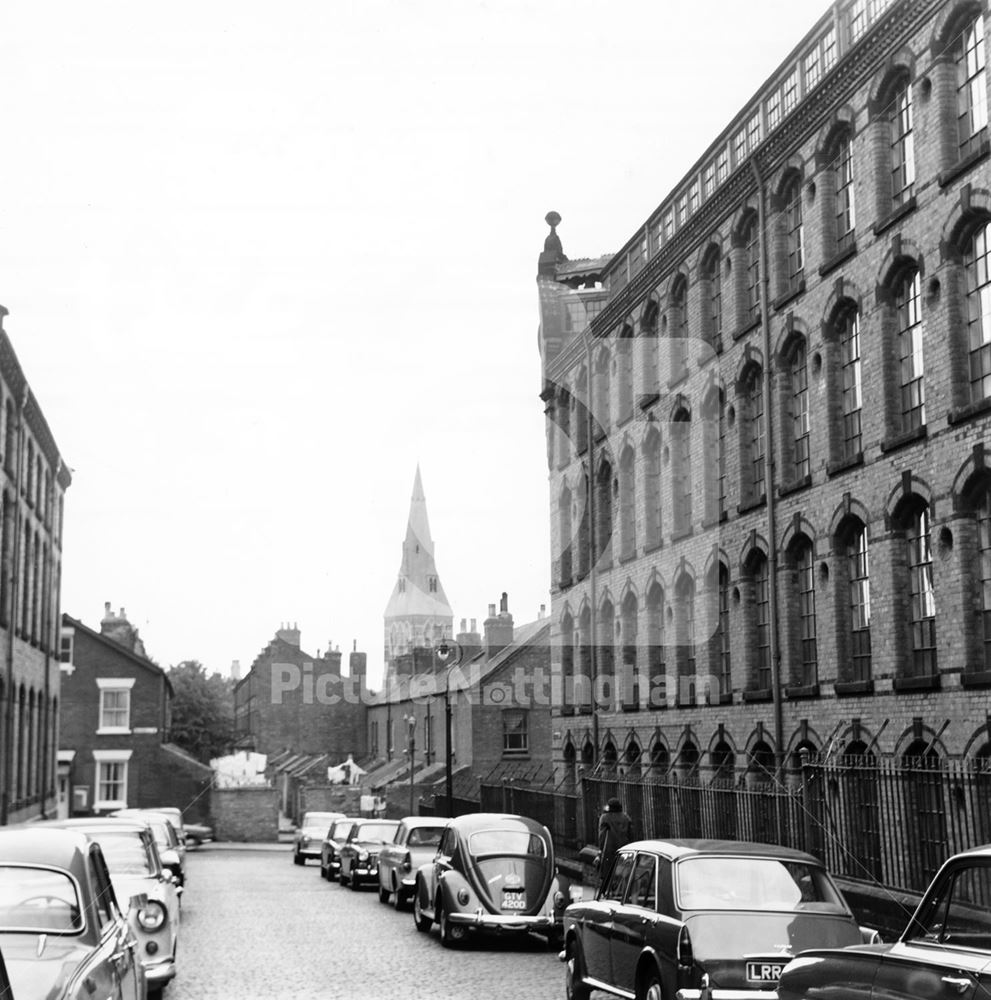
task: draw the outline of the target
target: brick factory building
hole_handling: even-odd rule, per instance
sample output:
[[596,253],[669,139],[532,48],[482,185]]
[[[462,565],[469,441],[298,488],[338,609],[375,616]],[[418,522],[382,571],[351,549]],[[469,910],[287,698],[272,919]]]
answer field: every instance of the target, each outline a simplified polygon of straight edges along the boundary
[[539,263],[540,339],[550,477],[553,670],[563,693],[554,710],[554,756],[558,778],[573,776],[577,764],[732,778],[764,775],[805,751],[912,759],[963,759],[985,767],[991,755],[991,294],[991,167],[988,137],[985,4],[940,0],[834,3],[615,256],[572,261],[563,254],[556,212]]

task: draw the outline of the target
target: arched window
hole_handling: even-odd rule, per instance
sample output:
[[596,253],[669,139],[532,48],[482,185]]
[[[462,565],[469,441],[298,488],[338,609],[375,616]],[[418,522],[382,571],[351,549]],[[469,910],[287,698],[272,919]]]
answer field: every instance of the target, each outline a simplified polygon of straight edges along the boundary
[[572,525],[572,512],[573,498],[570,490],[566,485],[560,495],[558,504],[559,562],[558,582],[562,589],[570,587],[572,583],[572,562],[573,548]]
[[706,525],[721,521],[726,511],[726,421],[724,395],[720,390],[714,389],[707,398],[703,412],[703,461],[705,520]]
[[575,385],[575,394],[572,400],[574,412],[574,430],[577,454],[583,454],[588,448],[588,428],[589,384],[587,368],[582,367],[579,371]]
[[802,202],[801,200],[802,182],[800,175],[793,173],[781,192],[783,236],[784,234],[783,285],[781,294],[785,296],[796,293],[801,289],[804,278],[804,236]]
[[808,385],[807,350],[804,338],[796,338],[791,350],[788,364],[790,413],[792,424],[792,474],[790,478],[794,482],[800,481],[811,475],[810,435],[810,409]]
[[767,558],[761,553],[756,553],[751,560],[750,569],[753,585],[753,647],[754,653],[753,686],[756,690],[771,691],[771,653],[769,568]]
[[717,591],[718,596],[717,611],[717,641],[718,663],[717,673],[720,701],[732,699],[731,644],[730,619],[731,591],[729,569],[725,563],[720,562],[718,568]]
[[575,644],[574,623],[570,614],[566,614],[561,623],[560,639],[562,684],[561,693],[562,698],[561,709],[562,714],[572,714],[576,703],[575,680]]
[[900,421],[902,433],[908,433],[926,424],[923,349],[923,327],[921,315],[921,299],[920,274],[917,268],[904,270],[895,280],[894,301],[897,318],[900,397]]
[[870,680],[872,675],[870,575],[867,528],[858,520],[854,519],[845,525],[840,538],[844,560],[841,582],[843,590],[839,595],[841,608],[847,610],[843,620],[843,631],[841,647],[847,646],[847,656],[840,659],[839,682],[863,683]]
[[722,321],[723,315],[721,269],[722,258],[718,247],[712,246],[707,253],[702,264],[702,271],[706,304],[703,336],[707,343],[716,350],[721,349]]
[[952,46],[952,57],[956,67],[957,89],[957,135],[958,159],[962,160],[979,149],[985,137],[988,120],[983,14],[979,14],[965,26]]
[[696,704],[698,692],[697,687],[697,656],[696,637],[695,580],[686,572],[678,582],[676,590],[676,631],[678,674],[678,691],[677,702],[679,706],[692,706]]
[[799,686],[809,688],[817,683],[817,647],[814,555],[811,541],[804,537],[794,552],[796,580],[798,641],[796,649],[798,670],[793,679]]
[[914,195],[915,168],[912,95],[910,82],[907,76],[900,79],[891,90],[891,99],[889,115],[890,131],[891,208],[896,209],[907,203]]
[[[581,580],[587,576],[590,570],[591,548],[591,528],[589,506],[587,499],[589,495],[589,485],[587,473],[582,478],[583,487],[581,495],[578,499],[580,506],[580,516],[576,538],[577,542],[576,579]],[[572,515],[572,526],[576,518]]]
[[746,319],[747,325],[757,322],[760,316],[760,256],[759,221],[756,211],[748,214],[741,233],[746,252]]
[[611,360],[609,351],[604,346],[597,355],[593,380],[593,431],[597,440],[605,436],[610,426],[610,374]]
[[647,668],[650,686],[648,701],[650,708],[664,708],[667,704],[664,622],[665,609],[664,592],[660,584],[655,581],[647,592],[646,601],[646,622]]
[[633,414],[633,373],[632,354],[633,346],[632,329],[628,326],[624,326],[616,343],[616,385],[617,407],[617,424],[632,418]]
[[668,329],[669,333],[670,359],[670,382],[676,382],[688,375],[688,346],[687,281],[683,275],[678,275],[671,289]]
[[852,143],[852,136],[847,129],[835,143],[833,165],[835,236],[835,250],[837,254],[843,253],[854,246],[855,230],[855,212]]
[[991,672],[991,484],[987,484],[978,501],[976,510],[977,516],[979,561],[980,613],[983,625],[982,631],[983,639],[983,669]]
[[642,393],[643,397],[649,398],[660,392],[659,354],[658,345],[659,307],[656,300],[652,299],[645,309],[641,325],[642,365]]
[[592,680],[591,612],[586,606],[582,611],[579,619],[578,642],[578,659],[576,680],[577,698],[577,706],[580,713],[585,714],[590,714],[592,710],[593,699]]
[[614,631],[615,623],[615,616],[613,604],[607,600],[602,606],[599,617],[597,629],[597,681],[594,695],[597,700],[601,700],[599,705],[607,711],[613,710],[617,703],[617,692],[616,688]]
[[600,466],[596,479],[595,506],[596,522],[593,537],[593,557],[597,562],[601,560],[607,566],[612,558],[613,512],[613,470],[610,461],[604,458]]
[[635,524],[636,500],[635,477],[635,455],[632,446],[627,446],[620,457],[619,478],[620,550],[620,559],[625,560],[633,558],[636,553]]
[[991,242],[991,222],[983,222],[972,235],[965,250],[964,259],[966,274],[970,387],[970,402],[978,402],[991,396],[991,282],[989,246]]
[[860,456],[862,451],[862,391],[859,312],[854,306],[842,312],[835,323],[840,352],[842,429],[838,456],[840,463],[852,462]]
[[908,644],[908,656],[903,659],[905,676],[916,678],[935,677],[937,665],[936,629],[936,607],[931,540],[930,510],[928,505],[919,498],[911,498],[897,513],[897,525],[903,533],[903,559],[897,585],[903,587],[906,601],[906,620]]
[[571,424],[571,416],[572,404],[570,394],[566,388],[562,388],[558,394],[555,410],[555,415],[558,434],[557,459],[559,468],[564,468],[570,463],[572,455]]
[[674,533],[678,535],[683,535],[690,532],[692,523],[691,429],[690,416],[686,409],[680,408],[675,415],[671,430],[672,499],[673,503]]
[[762,371],[756,366],[752,366],[742,387],[743,419],[741,419],[742,453],[744,464],[741,478],[745,486],[745,500],[751,504],[756,504],[764,498],[766,489],[765,473],[766,453],[766,439]]
[[621,702],[624,710],[637,710],[640,705],[639,667],[638,656],[638,603],[634,594],[628,593],[622,604],[621,626],[622,632],[622,672],[620,680],[621,690]]
[[660,545],[662,538],[661,484],[661,437],[655,426],[648,432],[643,445],[644,519],[645,544],[648,551]]

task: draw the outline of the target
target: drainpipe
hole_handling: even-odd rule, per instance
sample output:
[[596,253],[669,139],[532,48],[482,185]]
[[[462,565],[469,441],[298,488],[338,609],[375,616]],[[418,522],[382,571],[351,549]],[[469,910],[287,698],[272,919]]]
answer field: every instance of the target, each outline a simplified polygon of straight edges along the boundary
[[588,396],[586,414],[589,467],[587,506],[589,518],[589,578],[591,613],[590,618],[591,684],[593,745],[597,765],[599,757],[599,726],[597,694],[598,665],[597,648],[597,609],[596,605],[597,579],[597,547],[595,543],[597,531],[595,503],[595,424],[593,412],[594,398],[592,351],[591,339],[588,326],[582,334],[586,357],[587,378],[586,383]]
[[[42,566],[42,647],[45,654],[43,727],[42,732],[42,761],[40,813],[42,819],[47,819],[47,798],[49,767],[54,762],[51,755],[57,751],[57,745],[52,727],[55,720],[51,708],[51,673],[53,654],[53,596],[54,574],[51,569],[54,563],[54,532],[49,528],[47,564]],[[49,525],[53,524],[50,516],[54,507],[53,500],[62,463],[60,458],[56,465],[49,490],[45,493],[42,514],[43,523],[45,510],[49,515]],[[51,773],[53,784],[57,782],[57,762]],[[57,641],[54,649],[59,649]]]
[[[10,801],[17,774],[12,771],[13,753],[14,699],[14,654],[19,584],[20,576],[18,571],[21,546],[21,500],[20,491],[24,441],[24,415],[30,390],[25,383],[17,413],[17,441],[15,466],[13,473],[14,510],[12,555],[8,581],[8,595],[10,611],[8,626],[7,647],[6,721],[3,760],[3,785],[0,797],[0,825],[7,825],[10,813]],[[18,767],[22,766],[19,753]]]
[[766,191],[756,158],[752,156],[750,163],[758,190],[759,235],[759,287],[761,322],[764,356],[762,383],[766,429],[766,506],[768,541],[769,613],[772,700],[774,721],[776,779],[782,781],[784,768],[783,729],[783,706],[782,702],[780,648],[778,632],[778,612],[775,482],[774,402],[772,392],[771,367],[771,338],[769,318],[766,217]]

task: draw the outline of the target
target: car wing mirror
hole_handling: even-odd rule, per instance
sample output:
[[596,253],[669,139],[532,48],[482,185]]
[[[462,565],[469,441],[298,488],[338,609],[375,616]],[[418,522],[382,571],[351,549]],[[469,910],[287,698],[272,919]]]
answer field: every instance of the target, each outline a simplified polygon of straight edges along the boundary
[[144,909],[148,903],[148,897],[146,893],[142,893],[140,894],[135,894],[129,898],[129,909],[136,910]]

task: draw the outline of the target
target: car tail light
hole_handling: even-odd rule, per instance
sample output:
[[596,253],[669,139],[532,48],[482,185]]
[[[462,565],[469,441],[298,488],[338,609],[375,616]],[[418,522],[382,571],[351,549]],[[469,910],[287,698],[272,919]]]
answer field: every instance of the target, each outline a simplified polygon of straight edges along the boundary
[[554,909],[561,909],[565,907],[567,899],[562,891],[556,891],[553,897]]
[[410,871],[412,867],[412,861],[411,856],[409,852],[407,852],[403,860],[402,867],[404,871]]
[[691,940],[686,926],[682,926],[678,939],[677,952],[678,965],[691,968],[694,964],[694,958]]
[[137,920],[142,929],[148,932],[154,932],[160,930],[164,925],[167,919],[167,914],[163,905],[155,900],[151,900],[145,907],[138,911],[137,916]]

